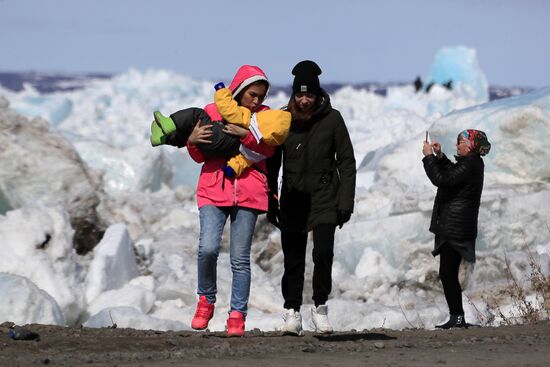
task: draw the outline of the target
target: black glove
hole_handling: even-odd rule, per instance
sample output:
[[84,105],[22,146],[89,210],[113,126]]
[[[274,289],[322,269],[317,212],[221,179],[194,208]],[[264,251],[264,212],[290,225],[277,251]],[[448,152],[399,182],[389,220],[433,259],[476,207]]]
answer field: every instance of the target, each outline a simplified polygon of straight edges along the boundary
[[279,215],[280,215],[278,199],[276,195],[269,193],[268,196],[268,207],[267,218],[269,222],[273,225],[278,228],[280,228],[279,223]]
[[350,220],[352,212],[348,210],[339,210],[337,214],[337,219],[339,228],[341,229],[344,224]]

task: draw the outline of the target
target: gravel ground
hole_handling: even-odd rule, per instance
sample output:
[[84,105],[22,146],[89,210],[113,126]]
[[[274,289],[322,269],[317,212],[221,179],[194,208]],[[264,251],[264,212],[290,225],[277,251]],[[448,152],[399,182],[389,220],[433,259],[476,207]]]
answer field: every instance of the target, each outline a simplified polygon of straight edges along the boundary
[[294,365],[298,363],[302,366],[420,366],[433,365],[456,366],[548,366],[550,357],[550,320],[533,325],[529,325],[489,328],[471,328],[464,330],[437,331],[423,330],[407,330],[399,331],[382,329],[342,332],[326,335],[307,333],[302,337],[282,336],[275,332],[247,331],[244,338],[227,338],[223,332],[163,332],[159,331],[109,328],[96,329],[88,328],[72,328],[36,324],[26,325],[25,328],[39,334],[40,341],[14,340],[8,337],[9,323],[0,324],[0,366],[33,366],[42,365],[65,366],[179,366],[254,366],[260,364],[264,367]]

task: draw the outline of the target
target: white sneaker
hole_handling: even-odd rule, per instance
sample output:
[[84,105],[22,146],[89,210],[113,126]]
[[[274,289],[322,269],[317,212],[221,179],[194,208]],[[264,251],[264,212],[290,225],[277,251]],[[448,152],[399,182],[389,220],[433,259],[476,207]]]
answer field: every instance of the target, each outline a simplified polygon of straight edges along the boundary
[[328,305],[319,305],[318,307],[312,306],[311,311],[312,320],[317,333],[329,334],[333,332],[333,329],[329,322],[328,317]]
[[300,312],[296,311],[293,309],[286,309],[283,315],[284,324],[280,329],[283,335],[292,335],[301,336],[304,334],[302,328],[302,320]]

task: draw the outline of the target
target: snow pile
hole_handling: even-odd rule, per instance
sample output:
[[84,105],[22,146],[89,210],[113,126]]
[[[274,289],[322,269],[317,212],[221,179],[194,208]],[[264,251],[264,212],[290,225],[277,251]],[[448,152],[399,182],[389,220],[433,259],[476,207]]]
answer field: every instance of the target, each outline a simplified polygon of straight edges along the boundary
[[[17,94],[0,90],[10,101],[0,98],[0,290],[9,295],[0,301],[0,321],[37,322],[97,327],[112,326],[167,330],[187,329],[196,306],[198,215],[193,190],[200,166],[191,161],[183,148],[149,146],[149,131],[153,109],[169,113],[189,106],[202,106],[212,100],[212,82],[194,80],[165,71],[138,72],[131,70],[111,80],[95,80],[83,90],[41,95],[29,88]],[[432,139],[442,142],[444,153],[452,157],[457,134],[466,127],[484,130],[494,147],[485,159],[486,177],[480,212],[477,267],[467,270],[466,292],[472,297],[505,284],[506,261],[519,280],[529,276],[529,250],[547,272],[550,266],[549,233],[545,228],[550,221],[550,173],[548,151],[543,147],[550,138],[550,88],[485,104],[487,83],[475,59],[475,50],[446,47],[437,54],[428,79],[441,84],[451,77],[455,83],[451,90],[435,84],[429,92],[415,92],[412,86],[393,87],[385,98],[368,91],[343,88],[330,95],[333,106],[342,112],[352,138],[358,166],[356,206],[352,220],[336,233],[332,296],[329,302],[330,318],[336,330],[374,328],[431,327],[448,313],[437,276],[438,261],[431,256],[433,236],[427,231],[435,190],[423,172],[421,147],[427,129]],[[279,234],[260,216],[252,250],[252,285],[246,329],[273,330],[279,326],[283,302],[279,287],[283,268]],[[226,230],[218,263],[218,299],[210,330],[224,330],[229,305],[231,277]],[[89,242],[95,234],[94,250],[84,255],[76,255],[72,243],[84,232]],[[311,304],[311,256],[308,250],[303,311]],[[276,108],[288,102],[287,94],[271,95],[267,103]],[[467,319],[475,320],[475,310],[465,301]],[[303,312],[305,329],[310,329],[310,312]],[[99,230],[85,226],[90,222],[104,224]],[[28,119],[19,113],[47,118]]]

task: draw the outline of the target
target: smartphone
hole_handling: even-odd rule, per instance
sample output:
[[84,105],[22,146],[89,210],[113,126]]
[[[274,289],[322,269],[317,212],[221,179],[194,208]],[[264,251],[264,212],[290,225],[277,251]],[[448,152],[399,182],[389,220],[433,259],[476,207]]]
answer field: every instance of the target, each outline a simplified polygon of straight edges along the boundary
[[430,141],[428,130],[427,132],[426,130],[425,141],[429,143]]

